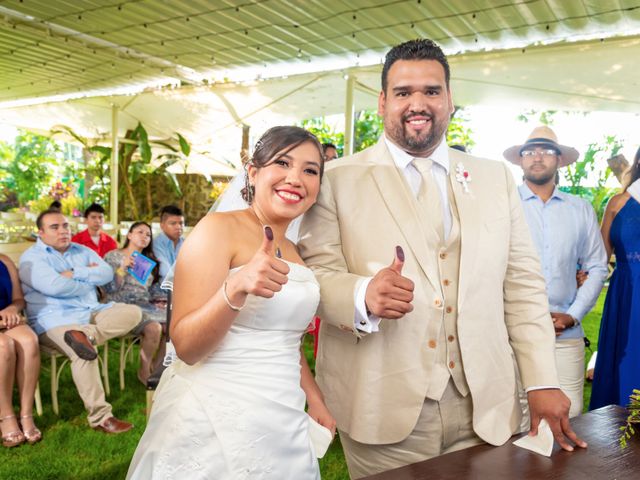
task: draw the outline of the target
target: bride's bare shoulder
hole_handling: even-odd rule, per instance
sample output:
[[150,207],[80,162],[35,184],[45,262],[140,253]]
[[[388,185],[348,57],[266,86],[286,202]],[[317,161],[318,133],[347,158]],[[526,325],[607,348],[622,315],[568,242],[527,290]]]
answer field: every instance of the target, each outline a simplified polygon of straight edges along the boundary
[[246,211],[242,210],[235,210],[237,211],[219,212],[215,212],[209,213],[202,218],[195,227],[192,233],[209,233],[221,229],[225,229],[229,234],[229,230],[233,230],[239,228],[246,223]]

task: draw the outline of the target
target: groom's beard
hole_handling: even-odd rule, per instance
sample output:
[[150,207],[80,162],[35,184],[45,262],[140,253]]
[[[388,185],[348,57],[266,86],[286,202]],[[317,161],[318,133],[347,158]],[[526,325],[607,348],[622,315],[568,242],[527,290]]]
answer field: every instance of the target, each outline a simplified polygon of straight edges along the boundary
[[[439,120],[436,116],[430,114],[425,111],[417,112],[414,111],[402,116],[400,122],[385,122],[385,128],[392,140],[406,152],[418,156],[424,155],[423,152],[432,151],[437,147],[448,127],[449,120],[446,116]],[[415,133],[411,132],[406,122],[414,116],[423,116],[430,120],[431,126],[427,131]]]

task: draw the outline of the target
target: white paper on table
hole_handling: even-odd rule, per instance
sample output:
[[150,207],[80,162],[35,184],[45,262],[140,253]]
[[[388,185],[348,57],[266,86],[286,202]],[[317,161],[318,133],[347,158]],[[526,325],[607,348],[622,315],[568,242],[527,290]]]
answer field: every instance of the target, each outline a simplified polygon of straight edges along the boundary
[[538,434],[535,436],[526,435],[518,440],[514,441],[513,445],[526,449],[545,456],[550,457],[553,448],[554,442],[553,434],[548,424],[545,419],[542,419],[538,426]]
[[331,431],[317,422],[311,417],[309,415],[309,434],[314,451],[317,458],[322,458],[325,454],[333,438]]

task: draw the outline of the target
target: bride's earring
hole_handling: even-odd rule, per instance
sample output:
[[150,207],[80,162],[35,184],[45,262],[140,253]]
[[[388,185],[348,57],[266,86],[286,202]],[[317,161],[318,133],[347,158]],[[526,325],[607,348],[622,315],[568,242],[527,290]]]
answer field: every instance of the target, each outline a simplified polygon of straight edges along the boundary
[[245,171],[245,185],[247,201],[248,204],[251,204],[253,200],[254,196],[255,187],[250,183],[248,171],[248,165]]

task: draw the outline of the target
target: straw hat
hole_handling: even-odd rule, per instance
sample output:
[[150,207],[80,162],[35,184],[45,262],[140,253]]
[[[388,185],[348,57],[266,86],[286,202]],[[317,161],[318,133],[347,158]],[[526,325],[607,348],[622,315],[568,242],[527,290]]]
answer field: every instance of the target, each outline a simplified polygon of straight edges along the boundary
[[569,165],[577,160],[579,156],[579,152],[575,148],[559,144],[556,135],[551,128],[544,126],[537,126],[531,133],[523,145],[515,145],[507,149],[503,153],[504,157],[512,163],[520,166],[522,161],[521,153],[525,148],[538,146],[554,148],[560,152],[559,164],[559,168]]

